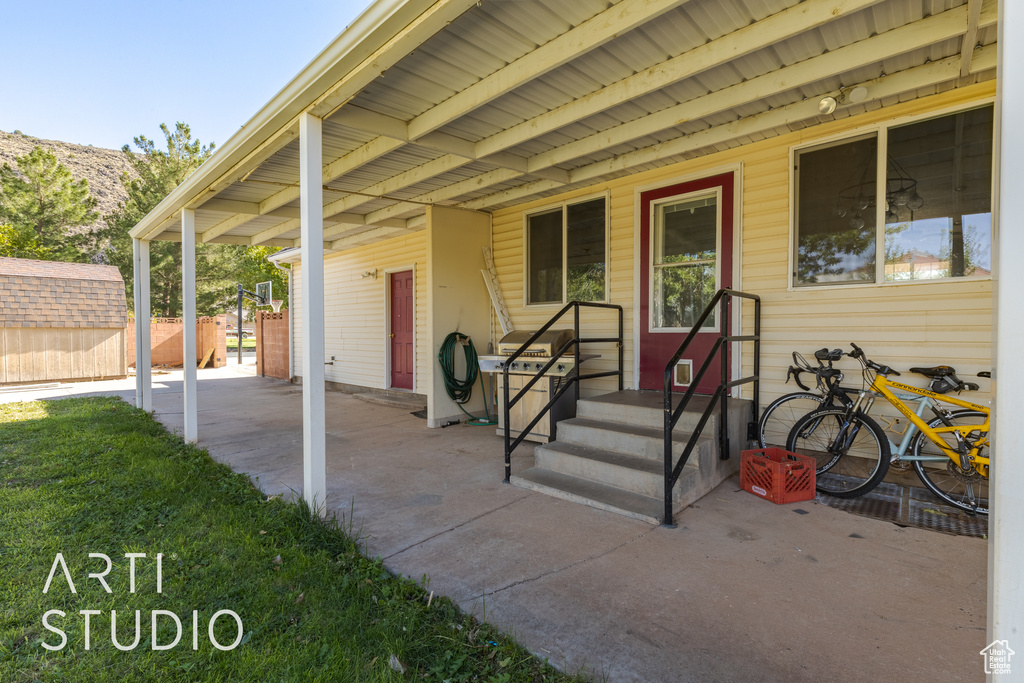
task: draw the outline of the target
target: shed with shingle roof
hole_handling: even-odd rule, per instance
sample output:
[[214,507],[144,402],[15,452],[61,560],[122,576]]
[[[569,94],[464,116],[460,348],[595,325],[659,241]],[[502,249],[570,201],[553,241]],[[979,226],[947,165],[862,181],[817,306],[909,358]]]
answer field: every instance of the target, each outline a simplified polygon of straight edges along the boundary
[[0,385],[50,381],[80,380],[127,376],[125,329],[127,324],[127,311],[123,279],[115,266],[57,262],[0,257]]

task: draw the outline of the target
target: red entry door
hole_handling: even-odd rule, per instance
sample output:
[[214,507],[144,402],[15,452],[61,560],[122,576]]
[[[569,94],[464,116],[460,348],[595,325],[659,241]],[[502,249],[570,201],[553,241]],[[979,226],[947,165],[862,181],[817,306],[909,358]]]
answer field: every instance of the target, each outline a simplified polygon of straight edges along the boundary
[[413,349],[414,342],[413,323],[413,303],[414,299],[413,282],[413,274],[411,270],[389,274],[390,304],[390,328],[389,332],[390,348],[391,384],[392,388],[414,389]]
[[[640,388],[663,391],[665,366],[691,329],[716,291],[732,285],[733,199],[733,173],[719,175],[643,192],[641,196],[641,271]],[[719,321],[715,315],[702,329],[683,358],[691,361],[692,374],[696,373],[712,347],[719,330]],[[719,357],[716,353],[715,361],[696,390],[709,395],[720,380]],[[684,391],[689,383],[674,384],[673,391]]]

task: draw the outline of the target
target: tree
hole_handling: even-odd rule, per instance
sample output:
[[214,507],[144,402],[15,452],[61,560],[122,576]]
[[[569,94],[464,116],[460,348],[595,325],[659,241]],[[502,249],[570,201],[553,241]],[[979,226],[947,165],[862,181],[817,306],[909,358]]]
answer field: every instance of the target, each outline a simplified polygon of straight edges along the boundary
[[94,211],[97,201],[90,193],[87,179],[75,180],[68,169],[58,161],[54,154],[37,145],[29,154],[16,158],[17,170],[5,163],[0,171],[0,255],[27,258],[39,258],[63,261],[87,262],[95,252],[95,234],[88,228],[99,215]]
[[[118,266],[126,284],[129,306],[133,303],[133,248],[129,231],[166,196],[200,166],[212,153],[215,145],[203,146],[199,140],[192,140],[189,125],[178,122],[172,132],[164,123],[160,127],[165,139],[163,149],[158,148],[155,142],[141,135],[133,140],[138,152],[125,145],[122,149],[127,156],[133,172],[123,174],[122,181],[129,197],[113,213],[104,217],[107,227],[102,233],[108,244],[104,255],[108,262]],[[234,296],[239,266],[245,254],[245,247],[219,244],[196,244],[196,276],[197,314],[204,315],[219,313]],[[151,285],[151,303],[154,316],[177,317],[182,314],[181,280],[181,247],[179,243],[153,240],[150,244]]]

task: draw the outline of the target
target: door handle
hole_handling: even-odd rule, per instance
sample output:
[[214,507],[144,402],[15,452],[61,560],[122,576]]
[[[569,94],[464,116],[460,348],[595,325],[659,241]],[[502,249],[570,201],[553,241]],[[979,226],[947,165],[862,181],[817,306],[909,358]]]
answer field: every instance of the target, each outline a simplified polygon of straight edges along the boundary
[[395,334],[390,332],[389,337],[393,339],[395,336]]

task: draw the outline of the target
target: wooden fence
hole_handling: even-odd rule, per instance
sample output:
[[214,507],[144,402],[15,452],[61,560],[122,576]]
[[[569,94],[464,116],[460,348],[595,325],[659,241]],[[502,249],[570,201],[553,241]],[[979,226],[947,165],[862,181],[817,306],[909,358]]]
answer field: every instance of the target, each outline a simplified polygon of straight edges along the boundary
[[[183,324],[181,318],[156,318],[151,321],[151,366],[160,366],[179,367],[183,365]],[[222,314],[217,316],[197,318],[197,362],[203,360],[212,348],[213,353],[205,367],[224,367],[227,362],[226,333],[226,316]],[[128,366],[135,367],[135,335],[134,320],[130,317],[126,331]]]
[[290,380],[289,371],[289,333],[288,310],[277,312],[257,311],[255,325],[257,374],[283,379]]

